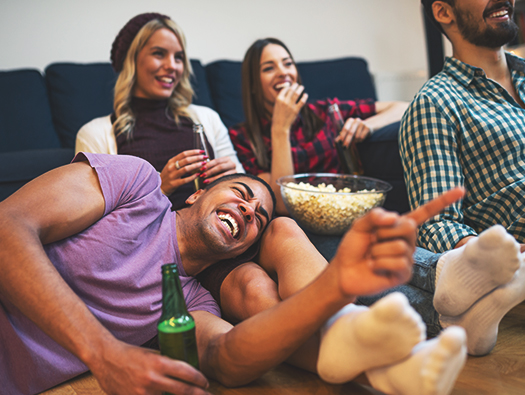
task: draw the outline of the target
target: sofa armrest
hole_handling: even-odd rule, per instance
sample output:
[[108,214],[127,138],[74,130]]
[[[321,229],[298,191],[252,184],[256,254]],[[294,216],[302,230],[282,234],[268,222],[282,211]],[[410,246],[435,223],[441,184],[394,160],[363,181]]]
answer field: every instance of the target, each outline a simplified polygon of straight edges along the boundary
[[395,211],[402,213],[409,211],[409,206],[401,161],[399,152],[398,137],[400,122],[395,122],[376,131],[371,137],[360,143],[357,146],[366,176],[376,178],[390,183],[394,188],[388,193],[383,208]]

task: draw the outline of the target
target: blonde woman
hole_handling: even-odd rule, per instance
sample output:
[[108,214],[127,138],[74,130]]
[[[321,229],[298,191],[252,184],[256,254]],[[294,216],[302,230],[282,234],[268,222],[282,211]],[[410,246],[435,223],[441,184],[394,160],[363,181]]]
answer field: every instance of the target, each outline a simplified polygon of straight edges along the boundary
[[[205,185],[221,176],[244,171],[233,148],[226,128],[215,111],[205,107],[191,104],[193,92],[190,82],[191,67],[186,51],[185,37],[179,26],[167,16],[155,13],[135,15],[120,31],[113,43],[111,53],[111,65],[119,74],[115,87],[114,112],[110,115],[92,120],[81,128],[76,138],[76,151],[113,154],[124,154],[138,156],[150,162],[161,175],[163,193],[171,199],[173,211],[184,206],[186,199],[195,191],[193,181],[201,176]],[[209,162],[201,151],[193,149],[193,126],[197,122],[204,126],[210,158]]]

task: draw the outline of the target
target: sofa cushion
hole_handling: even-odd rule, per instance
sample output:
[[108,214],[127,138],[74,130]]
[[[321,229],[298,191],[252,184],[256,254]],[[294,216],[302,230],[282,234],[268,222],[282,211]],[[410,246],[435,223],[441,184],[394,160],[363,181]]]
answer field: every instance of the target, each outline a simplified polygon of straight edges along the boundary
[[28,150],[0,153],[0,201],[6,198],[29,181],[54,168],[70,163],[74,156],[74,150],[70,148],[58,148],[52,149]]
[[60,144],[53,125],[50,107],[43,76],[39,71],[30,69],[24,70],[0,71],[0,152],[7,152],[27,149],[48,148],[58,148]]
[[[78,130],[86,123],[95,118],[110,114],[113,110],[113,91],[117,76],[109,63],[90,63],[86,64],[66,63],[55,63],[48,66],[45,71],[45,75],[51,103],[51,108],[56,129],[63,146],[73,148]],[[209,91],[203,66],[198,60],[190,60],[195,74],[191,80],[196,96],[193,103],[211,107],[213,106]]]
[[244,114],[242,104],[241,77],[241,61],[236,61],[220,60],[207,64],[205,68],[208,82],[215,110],[218,112],[224,124],[229,127],[241,122],[244,120]]
[[109,63],[76,64],[72,63],[54,63],[45,68],[45,77],[49,94],[54,123],[63,147],[74,148],[77,131],[84,125],[91,120],[111,113],[113,106],[113,89],[116,79],[116,74]]
[[190,80],[195,93],[192,102],[195,104],[204,106],[209,107],[215,109],[213,103],[206,75],[206,71],[203,65],[199,60],[191,59],[190,61],[193,71],[193,75]]
[[[333,60],[305,62],[298,62],[297,67],[303,81],[305,89],[309,96],[309,101],[313,101],[336,97],[342,100],[360,99],[371,98],[376,100],[375,88],[365,60],[361,58],[349,57]],[[245,120],[242,105],[241,61],[220,60],[209,64],[205,67],[214,106],[227,127],[232,126]]]
[[372,78],[368,70],[367,62],[364,59],[355,57],[349,57],[340,59],[306,62],[298,62],[297,67],[306,91],[309,96],[309,101],[321,100],[335,97],[341,100],[366,99],[371,98],[376,100],[376,96],[375,89]]

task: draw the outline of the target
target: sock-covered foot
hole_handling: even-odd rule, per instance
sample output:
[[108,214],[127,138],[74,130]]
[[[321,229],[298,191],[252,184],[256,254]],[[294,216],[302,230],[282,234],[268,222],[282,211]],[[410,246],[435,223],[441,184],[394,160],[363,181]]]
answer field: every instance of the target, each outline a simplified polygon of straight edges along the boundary
[[333,383],[342,383],[351,380],[364,371],[375,367],[387,365],[400,360],[409,355],[413,347],[425,338],[425,326],[420,317],[409,304],[407,299],[402,293],[392,293],[373,304],[369,309],[353,310],[349,313],[341,315],[334,320],[329,321],[321,333],[321,341],[317,366],[318,373],[323,380]]
[[468,353],[472,355],[484,355],[489,353],[496,344],[499,324],[502,318],[515,306],[525,300],[525,263],[522,263],[520,268],[510,282],[497,288],[479,300],[468,310],[460,316],[453,317],[440,315],[440,322],[443,328],[447,327],[451,325],[458,325],[464,328],[467,334],[467,345]]
[[445,395],[450,393],[458,376],[466,361],[466,338],[465,331],[459,327],[450,327],[442,332],[438,338],[423,342],[417,345],[410,356],[399,363],[384,367],[373,369],[366,372],[368,378],[372,387],[390,395]]
[[434,299],[434,307],[438,313],[449,316],[456,316],[462,314],[475,302],[493,289],[510,281],[520,266],[519,245],[513,237],[500,225],[496,225],[483,232],[477,237],[472,239],[462,247],[444,254],[438,263],[436,277],[436,289]]

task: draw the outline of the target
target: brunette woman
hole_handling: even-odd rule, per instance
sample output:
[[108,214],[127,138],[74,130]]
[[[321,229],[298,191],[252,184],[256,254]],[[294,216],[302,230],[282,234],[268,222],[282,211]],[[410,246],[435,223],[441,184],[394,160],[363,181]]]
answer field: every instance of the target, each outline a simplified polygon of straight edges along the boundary
[[[259,39],[246,52],[242,67],[242,84],[243,104],[246,122],[230,129],[230,135],[238,156],[246,171],[262,178],[270,184],[277,197],[277,213],[287,214],[276,180],[281,177],[298,173],[319,172],[342,173],[334,143],[342,139],[343,145],[348,146],[353,137],[358,143],[371,135],[374,131],[386,125],[399,120],[407,107],[407,103],[399,102],[376,102],[371,99],[351,101],[340,101],[336,99],[307,103],[308,96],[303,86],[292,55],[284,43],[275,38]],[[328,115],[328,105],[334,102],[338,103],[346,124],[338,137],[336,129],[332,125]]]

